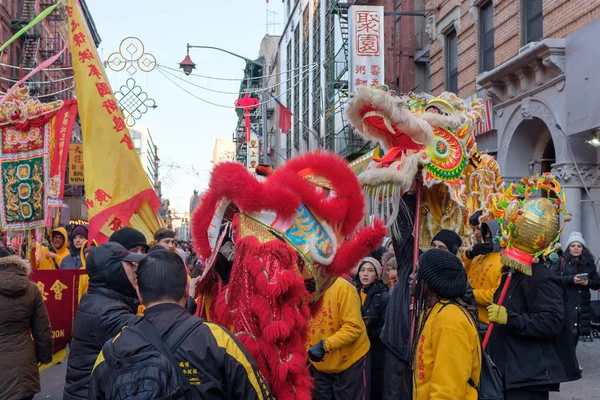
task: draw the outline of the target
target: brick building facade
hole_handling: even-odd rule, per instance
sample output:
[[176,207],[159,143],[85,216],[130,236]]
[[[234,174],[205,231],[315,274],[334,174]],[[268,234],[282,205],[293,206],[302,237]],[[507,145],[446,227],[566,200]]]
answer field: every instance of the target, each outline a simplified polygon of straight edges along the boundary
[[[2,53],[0,60],[0,91],[4,92],[32,69],[46,59],[60,52],[68,41],[65,5],[61,4],[40,23],[33,27],[14,42]],[[68,48],[50,67],[34,75],[26,84],[30,89],[30,93],[45,102],[60,99],[74,99],[74,83],[72,79],[71,56]],[[0,42],[4,43],[45,9],[55,4],[53,0],[2,0],[0,4]],[[81,6],[96,45],[100,44],[100,39],[88,9],[86,2],[81,0]]]
[[[478,74],[484,71],[480,64],[481,34],[479,30],[482,8],[490,3],[493,10],[493,18],[494,68],[518,55],[521,48],[527,44],[525,22],[527,4],[539,3],[542,7],[543,17],[543,38],[563,38],[585,26],[594,20],[600,18],[600,1],[594,0],[454,0],[424,0],[425,8],[439,8],[439,11],[432,13],[428,16],[429,21],[430,55],[431,93],[437,94],[446,89],[445,55],[444,42],[449,29],[457,31],[458,43],[458,95],[464,98],[477,94],[476,79]],[[452,28],[447,24],[449,16],[453,24]],[[441,20],[444,26],[439,27]]]

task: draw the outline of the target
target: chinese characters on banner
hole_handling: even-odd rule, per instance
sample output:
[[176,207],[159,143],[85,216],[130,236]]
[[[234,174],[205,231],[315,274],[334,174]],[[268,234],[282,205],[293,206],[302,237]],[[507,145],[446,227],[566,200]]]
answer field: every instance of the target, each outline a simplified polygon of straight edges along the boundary
[[349,61],[350,83],[350,90],[355,91],[361,86],[385,85],[384,72],[384,12],[382,6],[351,6],[349,10],[349,28],[350,36],[349,41],[350,57]]
[[82,144],[70,144],[69,151],[69,184],[74,185],[84,185],[84,174],[83,153]]
[[247,146],[247,167],[250,172],[254,174],[255,170],[259,163],[259,158],[260,154],[259,149],[259,142],[258,137],[255,132],[251,130],[249,143],[248,141]]
[[158,220],[155,215],[161,204],[145,173],[138,155],[135,149],[122,113],[119,108],[110,86],[78,1],[74,0],[67,0],[68,28],[73,69],[83,140],[82,151],[85,162],[84,181],[89,223],[89,239],[105,240],[97,235],[106,224],[110,223],[109,218],[114,215],[124,226],[128,224],[135,213],[145,216],[142,220],[147,230],[154,231],[159,227]]
[[78,296],[80,276],[87,272],[84,270],[35,270],[31,275],[30,279],[36,284],[43,298],[48,314],[52,329],[53,347],[53,355],[65,349],[67,344],[71,341],[73,321],[74,315],[78,305],[79,296]]

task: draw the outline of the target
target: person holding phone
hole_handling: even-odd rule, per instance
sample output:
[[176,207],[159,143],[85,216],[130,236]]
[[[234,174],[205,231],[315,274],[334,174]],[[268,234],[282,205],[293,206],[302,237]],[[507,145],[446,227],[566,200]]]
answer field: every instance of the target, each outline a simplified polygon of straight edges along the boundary
[[565,253],[551,269],[558,275],[567,289],[567,322],[571,328],[574,340],[573,342],[576,346],[580,336],[587,336],[591,335],[591,298],[590,289],[595,290],[600,289],[600,276],[597,271],[595,266],[594,257],[590,251],[585,245],[585,241],[581,233],[577,232],[572,232],[567,240]]

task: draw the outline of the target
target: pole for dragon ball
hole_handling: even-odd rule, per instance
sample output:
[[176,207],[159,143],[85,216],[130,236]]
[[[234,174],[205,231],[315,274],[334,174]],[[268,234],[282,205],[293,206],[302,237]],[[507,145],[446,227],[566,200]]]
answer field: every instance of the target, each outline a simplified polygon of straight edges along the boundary
[[[505,297],[508,289],[511,282],[514,270],[511,268],[509,272],[497,303],[498,306],[502,306]],[[487,346],[490,337],[494,326],[494,322],[490,322],[485,336],[482,345],[483,349],[485,350]]]
[[[412,273],[413,275],[418,262],[419,256],[420,232],[421,211],[420,213],[422,193],[421,185],[417,178],[416,185],[416,201],[413,236],[414,240],[413,249],[413,260]],[[411,297],[411,310],[410,314],[411,318],[411,330],[410,343],[412,344],[414,338],[412,337],[414,330],[415,319],[414,302],[414,297]]]

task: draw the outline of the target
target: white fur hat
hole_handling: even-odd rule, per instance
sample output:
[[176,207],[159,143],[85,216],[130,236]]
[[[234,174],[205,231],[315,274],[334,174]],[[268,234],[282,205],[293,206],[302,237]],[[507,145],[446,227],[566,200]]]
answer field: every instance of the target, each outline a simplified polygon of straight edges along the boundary
[[583,245],[584,246],[586,246],[586,244],[581,233],[576,231],[570,233],[569,237],[566,244],[566,248],[568,249],[571,244],[575,242],[577,242]]

